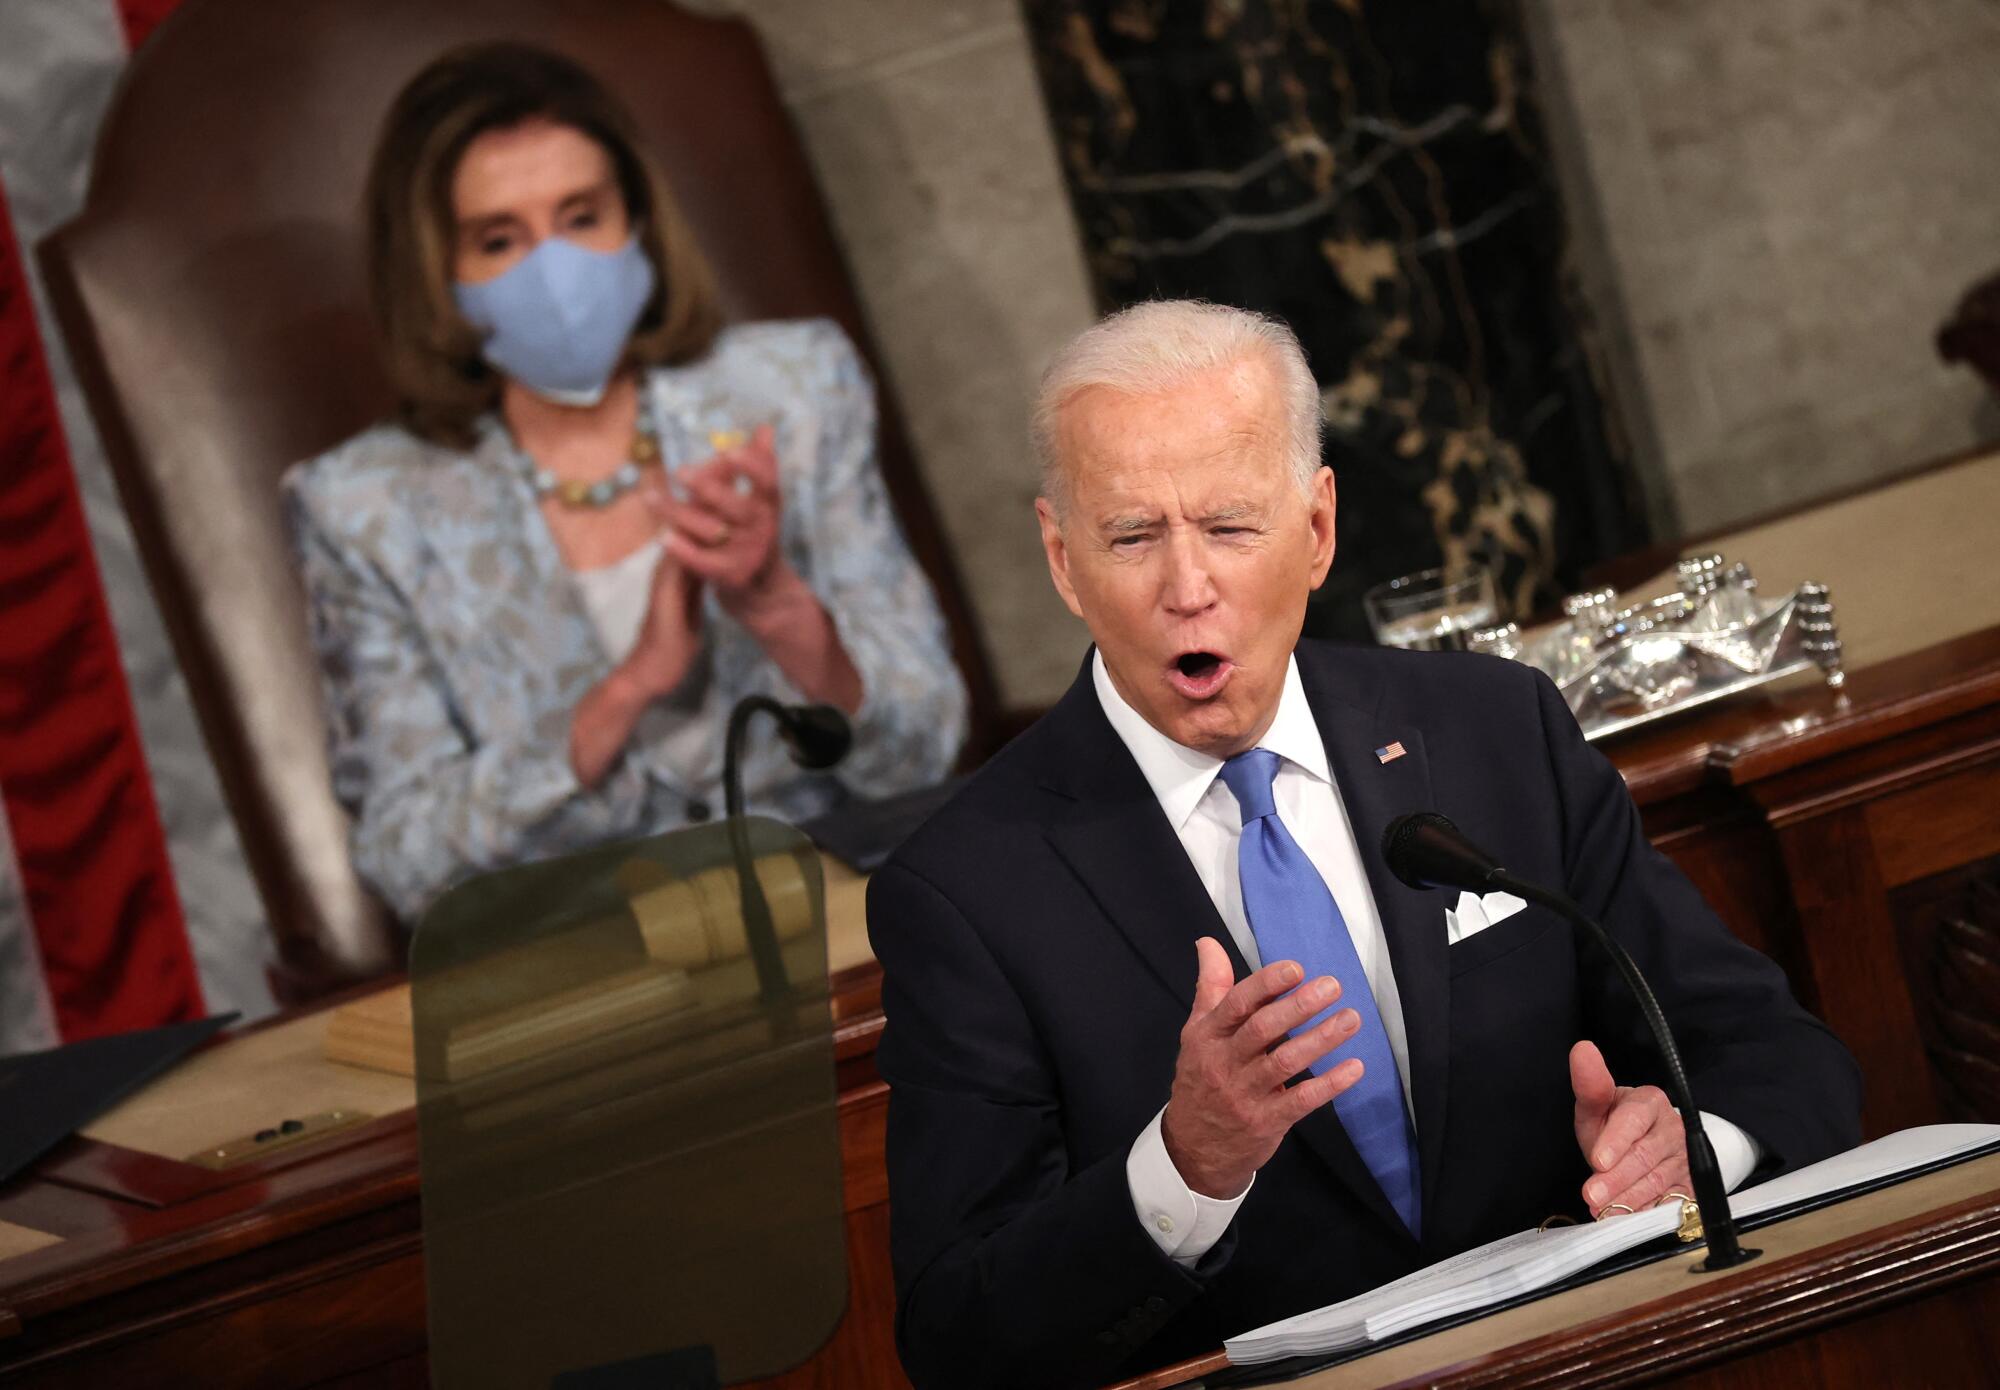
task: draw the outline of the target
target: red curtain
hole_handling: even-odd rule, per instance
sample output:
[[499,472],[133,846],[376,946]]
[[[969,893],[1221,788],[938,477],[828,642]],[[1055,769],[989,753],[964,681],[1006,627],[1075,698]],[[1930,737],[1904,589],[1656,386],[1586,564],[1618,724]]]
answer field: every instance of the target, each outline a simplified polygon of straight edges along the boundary
[[203,1016],[205,1008],[166,852],[165,841],[41,341],[22,259],[0,190],[0,518],[0,782],[28,905],[61,1035],[68,1041]]

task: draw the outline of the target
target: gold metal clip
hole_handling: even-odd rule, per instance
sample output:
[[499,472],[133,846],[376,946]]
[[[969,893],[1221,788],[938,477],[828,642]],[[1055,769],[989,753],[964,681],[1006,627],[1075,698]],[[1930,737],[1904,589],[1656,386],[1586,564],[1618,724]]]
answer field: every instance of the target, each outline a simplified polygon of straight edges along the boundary
[[1686,1194],[1678,1192],[1669,1192],[1665,1197],[1678,1199],[1681,1204],[1677,1237],[1681,1243],[1690,1244],[1702,1242],[1706,1237],[1698,1204]]

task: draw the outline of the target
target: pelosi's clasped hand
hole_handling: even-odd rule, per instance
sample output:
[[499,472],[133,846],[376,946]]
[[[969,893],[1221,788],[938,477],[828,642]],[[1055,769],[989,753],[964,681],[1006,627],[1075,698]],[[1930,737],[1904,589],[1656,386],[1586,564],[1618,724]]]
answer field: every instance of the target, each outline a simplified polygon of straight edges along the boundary
[[665,485],[650,489],[647,496],[657,519],[668,532],[665,552],[695,577],[713,588],[724,610],[734,615],[783,580],[783,563],[778,542],[781,501],[773,429],[761,425],[746,443],[722,450],[703,463],[677,472],[674,479],[685,495],[675,496]]
[[685,676],[701,645],[701,585],[672,555],[662,554],[653,571],[648,608],[632,650],[618,668],[646,700],[660,698],[674,689]]
[[1181,1032],[1174,1082],[1162,1124],[1162,1136],[1170,1159],[1191,1191],[1220,1200],[1240,1196],[1294,1124],[1357,1083],[1364,1064],[1353,1057],[1288,1089],[1286,1081],[1356,1035],[1361,1021],[1354,1009],[1342,1009],[1297,1038],[1285,1035],[1339,998],[1342,987],[1329,975],[1300,984],[1303,971],[1295,961],[1277,961],[1235,983],[1228,955],[1216,940],[1204,937],[1197,944],[1200,973],[1191,1013]]
[[782,501],[773,427],[765,425],[701,463],[675,472],[671,484],[656,478],[643,495],[665,537],[662,563],[676,565],[698,589],[712,590],[721,611],[747,632],[807,699],[832,704],[854,717],[864,697],[862,679],[818,594],[786,559],[780,542]]

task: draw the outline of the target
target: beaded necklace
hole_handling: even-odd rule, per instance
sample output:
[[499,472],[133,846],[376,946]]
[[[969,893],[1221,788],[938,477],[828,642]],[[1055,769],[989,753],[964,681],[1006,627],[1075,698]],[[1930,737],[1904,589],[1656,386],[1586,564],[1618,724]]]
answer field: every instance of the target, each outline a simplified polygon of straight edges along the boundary
[[513,447],[527,467],[532,488],[538,501],[554,498],[564,506],[575,509],[602,509],[610,506],[638,485],[647,470],[661,465],[658,427],[649,393],[641,386],[634,432],[626,460],[608,477],[593,481],[565,479],[535,464],[517,442]]

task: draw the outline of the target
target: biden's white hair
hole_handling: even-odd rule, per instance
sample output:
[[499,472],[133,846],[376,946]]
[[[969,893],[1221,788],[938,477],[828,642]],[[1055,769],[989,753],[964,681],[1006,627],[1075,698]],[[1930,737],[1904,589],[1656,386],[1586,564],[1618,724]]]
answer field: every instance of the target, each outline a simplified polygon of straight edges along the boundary
[[1301,346],[1292,329],[1280,319],[1243,309],[1194,300],[1162,300],[1136,304],[1102,319],[1059,350],[1041,378],[1032,420],[1033,441],[1041,469],[1041,494],[1061,517],[1066,509],[1068,482],[1057,447],[1060,412],[1076,396],[1095,387],[1140,396],[1160,395],[1178,388],[1195,376],[1261,355],[1274,372],[1285,417],[1289,462],[1301,493],[1308,493],[1321,461],[1322,399]]

